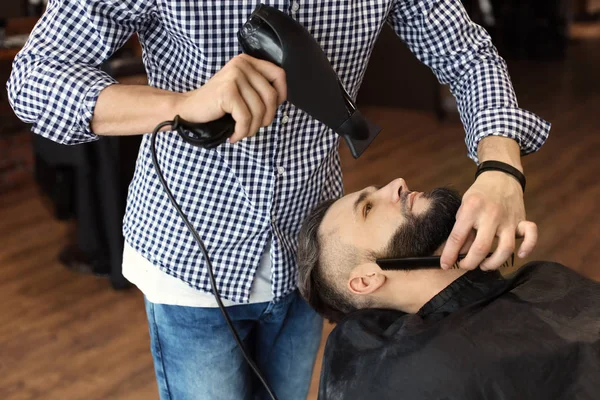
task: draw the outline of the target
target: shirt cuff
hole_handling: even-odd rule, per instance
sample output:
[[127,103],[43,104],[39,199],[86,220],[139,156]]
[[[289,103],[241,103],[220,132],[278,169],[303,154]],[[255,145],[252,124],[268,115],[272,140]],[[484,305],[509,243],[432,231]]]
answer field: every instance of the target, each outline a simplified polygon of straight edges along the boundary
[[33,131],[58,143],[69,145],[78,144],[97,140],[98,136],[91,131],[90,124],[100,91],[117,81],[106,73],[94,67],[85,65],[47,65],[40,73],[40,79],[36,90],[47,89],[46,99],[47,103],[33,127]]
[[71,132],[71,136],[74,139],[81,137],[81,139],[88,138],[97,138],[97,136],[91,129],[91,123],[98,98],[102,90],[109,86],[118,82],[107,74],[99,70],[100,74],[89,88],[85,94],[78,113],[78,122]]
[[477,165],[479,162],[477,152],[479,142],[487,136],[499,136],[511,138],[517,141],[521,149],[521,155],[523,156],[539,150],[548,138],[551,126],[551,124],[529,111],[518,108],[502,108],[481,111],[475,117],[471,125],[470,134],[467,135],[466,142],[468,149],[469,156]]

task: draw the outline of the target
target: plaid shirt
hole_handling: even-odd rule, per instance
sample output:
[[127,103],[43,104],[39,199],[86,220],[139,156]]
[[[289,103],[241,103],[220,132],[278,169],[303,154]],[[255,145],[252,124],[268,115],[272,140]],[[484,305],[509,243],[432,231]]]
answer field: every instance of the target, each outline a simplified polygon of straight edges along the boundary
[[[20,119],[32,124],[36,133],[62,144],[76,144],[98,139],[89,126],[100,90],[117,82],[97,68],[136,31],[139,35],[150,86],[183,93],[198,88],[241,50],[235,35],[259,1],[123,0],[50,0],[48,8],[15,61],[8,87],[11,104]],[[158,158],[171,189],[205,242],[214,264],[217,281],[223,298],[242,303],[247,302],[255,270],[265,245],[272,239],[272,289],[275,300],[296,288],[296,236],[306,212],[322,200],[343,194],[337,135],[287,102],[279,108],[274,122],[255,136],[234,145],[224,144],[214,151],[192,147],[173,134],[161,134],[157,144]],[[500,135],[517,139],[524,154],[537,150],[547,138],[550,124],[518,106],[504,61],[498,56],[486,31],[470,21],[459,0],[358,0],[352,1],[314,0],[299,1],[271,0],[265,2],[287,13],[307,28],[320,44],[350,95],[356,97],[373,47],[383,24],[389,22],[418,58],[433,70],[440,82],[450,84],[457,101],[466,132],[468,155],[476,161],[477,143],[487,135]],[[123,231],[127,242],[162,270],[205,292],[211,289],[201,253],[160,186],[152,164],[147,134],[141,145],[135,173],[130,189]]]

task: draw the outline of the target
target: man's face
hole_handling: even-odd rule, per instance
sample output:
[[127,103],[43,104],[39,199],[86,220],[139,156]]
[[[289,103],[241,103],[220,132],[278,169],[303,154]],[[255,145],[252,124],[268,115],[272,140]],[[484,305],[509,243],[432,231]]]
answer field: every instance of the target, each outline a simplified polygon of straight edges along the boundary
[[320,226],[320,233],[325,239],[325,248],[328,238],[332,235],[343,244],[356,248],[362,254],[375,254],[378,258],[391,257],[414,257],[430,255],[446,241],[453,227],[456,213],[461,203],[460,197],[456,192],[440,188],[426,194],[421,192],[410,191],[403,179],[396,179],[384,187],[368,187],[361,191],[349,194],[335,202],[327,212]]

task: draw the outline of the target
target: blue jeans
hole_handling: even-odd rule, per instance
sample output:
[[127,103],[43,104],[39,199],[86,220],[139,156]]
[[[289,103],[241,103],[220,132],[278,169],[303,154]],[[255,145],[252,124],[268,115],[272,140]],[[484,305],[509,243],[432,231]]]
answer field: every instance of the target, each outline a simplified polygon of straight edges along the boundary
[[[243,357],[234,340],[219,309],[190,307],[155,304],[146,300],[146,306],[155,371],[161,400],[261,400],[269,398]],[[276,303],[270,302],[232,306],[227,309],[234,326],[270,386],[280,400],[305,400],[308,392],[314,363],[322,332],[322,319],[309,307],[297,290]]]

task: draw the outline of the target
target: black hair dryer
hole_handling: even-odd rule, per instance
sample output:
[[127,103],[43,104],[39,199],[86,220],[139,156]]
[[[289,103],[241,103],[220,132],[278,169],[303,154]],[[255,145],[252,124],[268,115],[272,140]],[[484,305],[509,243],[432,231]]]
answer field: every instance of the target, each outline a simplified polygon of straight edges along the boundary
[[[275,8],[261,4],[256,8],[248,20],[238,32],[238,40],[244,52],[253,57],[271,62],[283,68],[286,73],[288,101],[323,123],[345,139],[354,158],[358,158],[366,149],[382,129],[371,123],[361,114],[344,88],[320,46],[305,28],[289,16]],[[228,114],[218,120],[206,123],[190,123],[179,118],[175,119],[173,127],[186,142],[208,148],[216,147],[233,134],[235,123],[232,116]]]

